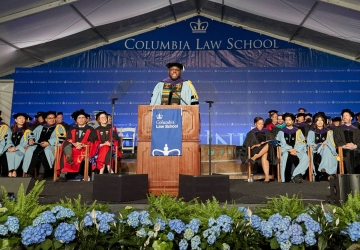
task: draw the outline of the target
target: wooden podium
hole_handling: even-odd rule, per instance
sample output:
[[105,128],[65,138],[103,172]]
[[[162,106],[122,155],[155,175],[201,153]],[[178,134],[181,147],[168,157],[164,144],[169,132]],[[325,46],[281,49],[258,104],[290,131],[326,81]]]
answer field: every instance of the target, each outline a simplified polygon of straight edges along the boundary
[[[200,129],[199,106],[159,106],[142,105],[138,107],[138,134],[137,157],[136,174],[148,174],[149,188],[149,192],[159,195],[163,192],[173,195],[177,195],[179,186],[179,174],[194,175],[200,175],[200,156],[199,135]],[[152,109],[180,109],[182,108],[182,156],[151,156],[151,141],[152,119]]]

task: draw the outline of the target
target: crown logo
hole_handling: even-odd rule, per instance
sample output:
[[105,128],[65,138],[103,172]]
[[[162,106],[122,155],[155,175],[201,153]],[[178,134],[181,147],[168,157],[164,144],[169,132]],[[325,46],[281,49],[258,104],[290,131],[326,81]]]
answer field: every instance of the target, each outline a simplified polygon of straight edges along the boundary
[[201,22],[200,19],[199,17],[197,22],[192,22],[191,21],[190,26],[192,30],[192,33],[206,33],[206,31],[208,27],[208,22]]
[[161,119],[163,118],[163,114],[162,116],[160,113],[155,117],[160,120]]

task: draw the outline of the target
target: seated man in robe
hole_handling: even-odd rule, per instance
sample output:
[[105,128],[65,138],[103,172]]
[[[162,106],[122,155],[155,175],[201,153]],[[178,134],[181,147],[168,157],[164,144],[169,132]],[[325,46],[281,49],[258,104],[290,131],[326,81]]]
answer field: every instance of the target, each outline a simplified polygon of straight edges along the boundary
[[359,112],[355,114],[356,120],[354,123],[351,124],[353,125],[359,129],[360,129],[360,112]]
[[33,175],[35,168],[39,168],[39,173],[37,179],[41,181],[44,177],[46,172],[47,171],[53,168],[55,157],[54,155],[55,151],[55,146],[60,146],[65,139],[66,135],[66,129],[60,124],[56,124],[55,120],[56,112],[54,111],[49,111],[44,114],[45,120],[45,124],[38,125],[32,132],[34,138],[33,142],[29,142],[30,146],[32,144],[26,151],[23,163],[23,171],[29,175]]
[[360,130],[356,127],[350,124],[354,117],[354,113],[349,109],[343,109],[341,115],[342,115],[342,119],[344,123],[340,126],[333,128],[334,134],[334,140],[337,147],[343,147],[343,160],[345,164],[345,168],[348,174],[355,174],[355,167],[359,166],[360,160],[360,156],[359,152],[360,144]]
[[342,120],[341,117],[333,117],[331,121],[331,125],[330,126],[333,130],[333,127],[337,127],[341,125],[342,124]]
[[168,71],[169,77],[158,83],[155,87],[152,94],[151,101],[150,105],[197,105],[199,104],[197,92],[196,91],[190,80],[186,80],[181,77],[181,73],[184,69],[183,65],[179,63],[169,63],[165,65],[169,69]]
[[67,124],[67,123],[63,121],[63,112],[57,112],[56,115],[56,122],[57,124],[61,124],[66,130],[67,132],[70,128],[69,124]]
[[294,126],[293,125],[295,121],[295,115],[288,113],[284,113],[283,117],[285,121],[286,125],[282,130],[278,132],[276,139],[280,141],[281,151],[281,165],[280,169],[282,182],[303,183],[303,176],[308,168],[309,160],[306,147],[305,138],[300,129]]
[[278,119],[276,127],[280,129],[280,130],[286,126],[285,121],[284,123],[283,116],[280,114],[278,114]]
[[77,174],[76,179],[82,180],[83,167],[81,168],[86,152],[86,146],[89,146],[89,158],[94,155],[96,149],[93,145],[96,139],[96,135],[94,129],[86,124],[86,119],[87,113],[83,110],[78,110],[72,114],[72,116],[76,122],[76,126],[69,130],[66,137],[65,141],[62,146],[62,155],[59,159],[61,164],[58,164],[61,168],[56,170],[61,173],[58,181],[66,181],[66,173],[72,173]]

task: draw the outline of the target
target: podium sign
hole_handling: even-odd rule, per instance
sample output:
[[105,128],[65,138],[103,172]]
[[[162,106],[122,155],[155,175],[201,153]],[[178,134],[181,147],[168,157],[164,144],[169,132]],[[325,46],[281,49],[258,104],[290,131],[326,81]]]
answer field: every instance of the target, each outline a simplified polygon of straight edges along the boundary
[[140,105],[138,108],[138,128],[137,159],[136,174],[148,174],[149,184],[149,191],[159,196],[162,192],[166,192],[172,195],[177,195],[179,186],[179,174],[194,175],[200,175],[200,156],[199,135],[200,129],[199,106],[160,106],[161,110],[179,110],[182,114],[182,125],[181,132],[182,130],[181,148],[182,154],[179,156],[165,157],[151,156],[152,124],[152,115],[155,110],[153,106]]
[[181,109],[153,109],[152,118],[152,126],[151,149],[151,156],[180,156],[182,153],[182,128]]

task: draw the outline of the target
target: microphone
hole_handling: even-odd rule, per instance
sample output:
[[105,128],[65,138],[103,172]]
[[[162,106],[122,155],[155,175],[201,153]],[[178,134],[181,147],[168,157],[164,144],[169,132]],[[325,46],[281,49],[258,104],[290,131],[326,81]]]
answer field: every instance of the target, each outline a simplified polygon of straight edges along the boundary
[[204,101],[209,104],[215,103],[214,102],[214,101]]

